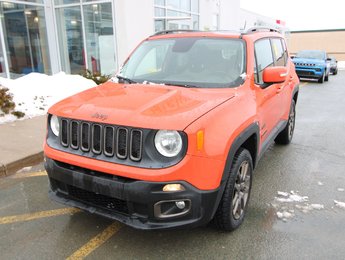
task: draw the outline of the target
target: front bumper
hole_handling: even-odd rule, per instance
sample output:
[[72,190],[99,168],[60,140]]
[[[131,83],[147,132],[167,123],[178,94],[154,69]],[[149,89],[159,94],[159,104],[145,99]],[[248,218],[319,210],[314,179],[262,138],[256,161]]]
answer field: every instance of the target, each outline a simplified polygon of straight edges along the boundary
[[[135,228],[142,229],[167,229],[179,227],[194,227],[206,224],[212,219],[221,198],[223,188],[222,184],[218,189],[207,191],[203,191],[196,188],[185,181],[163,182],[157,182],[141,181],[112,175],[70,165],[46,158],[45,166],[50,180],[50,197],[54,200],[67,205],[83,209],[83,210],[117,220]],[[179,183],[183,185],[186,190],[177,192],[163,192],[162,189],[164,185],[169,183]],[[176,201],[184,201],[186,205],[185,209],[181,210],[174,207]],[[177,212],[177,214],[170,214],[170,212]]]
[[324,68],[304,67],[296,66],[295,70],[296,70],[297,75],[300,77],[309,78],[313,78],[317,79],[321,78],[324,72]]

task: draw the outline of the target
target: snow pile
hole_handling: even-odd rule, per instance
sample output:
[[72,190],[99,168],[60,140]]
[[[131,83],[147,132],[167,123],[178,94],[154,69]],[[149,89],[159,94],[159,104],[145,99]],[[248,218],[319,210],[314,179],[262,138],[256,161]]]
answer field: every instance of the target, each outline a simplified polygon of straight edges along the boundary
[[[24,119],[46,114],[49,107],[55,103],[67,97],[92,87],[96,85],[94,81],[85,78],[79,75],[68,75],[63,72],[50,76],[38,73],[32,73],[14,80],[0,77],[0,85],[9,89],[9,91],[13,96],[13,100],[16,105],[16,110],[26,113]],[[5,115],[4,117],[0,117],[0,124],[17,120],[16,116],[10,115]]]
[[337,63],[338,67],[338,69],[341,70],[345,70],[345,61],[338,61],[338,65]]
[[339,208],[345,209],[345,202],[341,202],[341,201],[334,200],[335,206]]
[[337,191],[342,192],[344,192],[345,190],[344,188],[337,188]]

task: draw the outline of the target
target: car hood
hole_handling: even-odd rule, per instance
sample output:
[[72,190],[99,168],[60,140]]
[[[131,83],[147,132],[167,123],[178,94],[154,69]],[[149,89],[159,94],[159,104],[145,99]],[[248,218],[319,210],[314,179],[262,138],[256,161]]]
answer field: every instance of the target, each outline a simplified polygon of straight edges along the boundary
[[325,60],[320,59],[316,59],[300,58],[294,58],[293,61],[295,63],[301,63],[314,64],[318,65],[320,64],[324,65],[325,64]]
[[190,124],[197,119],[217,106],[234,97],[236,90],[232,88],[220,89],[211,89],[189,88],[161,85],[135,84],[121,84],[110,82],[104,84],[82,92],[61,101],[56,104],[49,109],[48,113],[54,114],[58,116],[82,120],[127,126],[155,129],[168,129],[183,130]]

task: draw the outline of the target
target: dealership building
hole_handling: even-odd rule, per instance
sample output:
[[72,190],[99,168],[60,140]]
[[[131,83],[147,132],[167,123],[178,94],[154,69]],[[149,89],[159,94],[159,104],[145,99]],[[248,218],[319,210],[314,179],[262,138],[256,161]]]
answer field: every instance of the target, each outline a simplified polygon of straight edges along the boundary
[[[223,30],[239,30],[244,26],[248,27],[256,24],[256,21],[261,21],[258,15],[240,10],[240,0],[96,0],[0,0],[0,76],[14,78],[33,72],[52,74],[62,71],[73,74],[80,74],[84,69],[105,74],[113,74],[131,51],[141,40],[157,31],[168,29]],[[275,22],[272,18],[268,23]]]

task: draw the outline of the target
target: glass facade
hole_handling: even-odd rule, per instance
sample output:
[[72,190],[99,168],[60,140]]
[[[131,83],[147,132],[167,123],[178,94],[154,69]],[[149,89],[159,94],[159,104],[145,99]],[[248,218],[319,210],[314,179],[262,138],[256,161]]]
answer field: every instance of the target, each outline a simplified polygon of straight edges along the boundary
[[155,31],[178,29],[199,29],[199,0],[155,0],[154,15],[155,13]]
[[72,7],[60,8],[56,9],[56,15],[58,30],[59,47],[60,51],[61,69],[68,73],[77,74],[81,73],[85,68],[86,70],[85,61],[84,44],[83,39],[82,24],[80,7]]
[[[115,3],[122,0],[0,0],[0,76],[12,78],[16,78],[32,72],[51,74],[61,71],[74,74],[80,74],[86,69],[92,72],[109,75],[114,74],[117,68],[117,59],[115,29]],[[154,3],[154,14],[154,21],[148,16],[143,19],[149,19],[154,28],[150,27],[151,30],[159,31],[169,29],[199,29],[199,0],[154,0],[147,3]],[[121,45],[124,40],[120,39]],[[134,4],[130,4],[132,9]]]
[[[32,72],[37,72],[49,74],[51,73],[49,53],[47,38],[46,24],[44,10],[44,6],[25,4],[26,5],[13,2],[0,2],[0,14],[3,34],[6,51],[8,66],[11,78],[15,78]],[[1,67],[3,67],[4,56],[3,58],[2,56]],[[32,1],[36,3],[41,1]]]
[[0,77],[7,77],[6,69],[5,64],[5,60],[3,48],[2,43],[0,38]]
[[99,4],[86,5],[83,10],[84,11],[85,27],[85,33],[87,56],[86,58],[89,70],[93,72],[100,72],[103,74],[113,74],[116,68],[115,63],[114,32],[112,24],[113,24],[112,18],[111,3],[103,3]]
[[36,72],[48,74],[52,73],[52,65],[54,72],[63,71],[74,74],[81,74],[86,68],[94,73],[113,74],[117,69],[116,60],[113,9],[113,0],[96,1],[84,0],[0,0],[0,77],[16,78],[32,72]]
[[56,6],[56,16],[61,64],[62,70],[68,73],[76,74],[80,74],[83,70],[87,69],[94,73],[109,74],[113,74],[116,69],[115,47],[112,11],[112,2],[104,2],[100,3],[87,1],[82,2],[73,0],[55,0],[55,3],[61,4],[70,3],[68,6],[60,5]]

